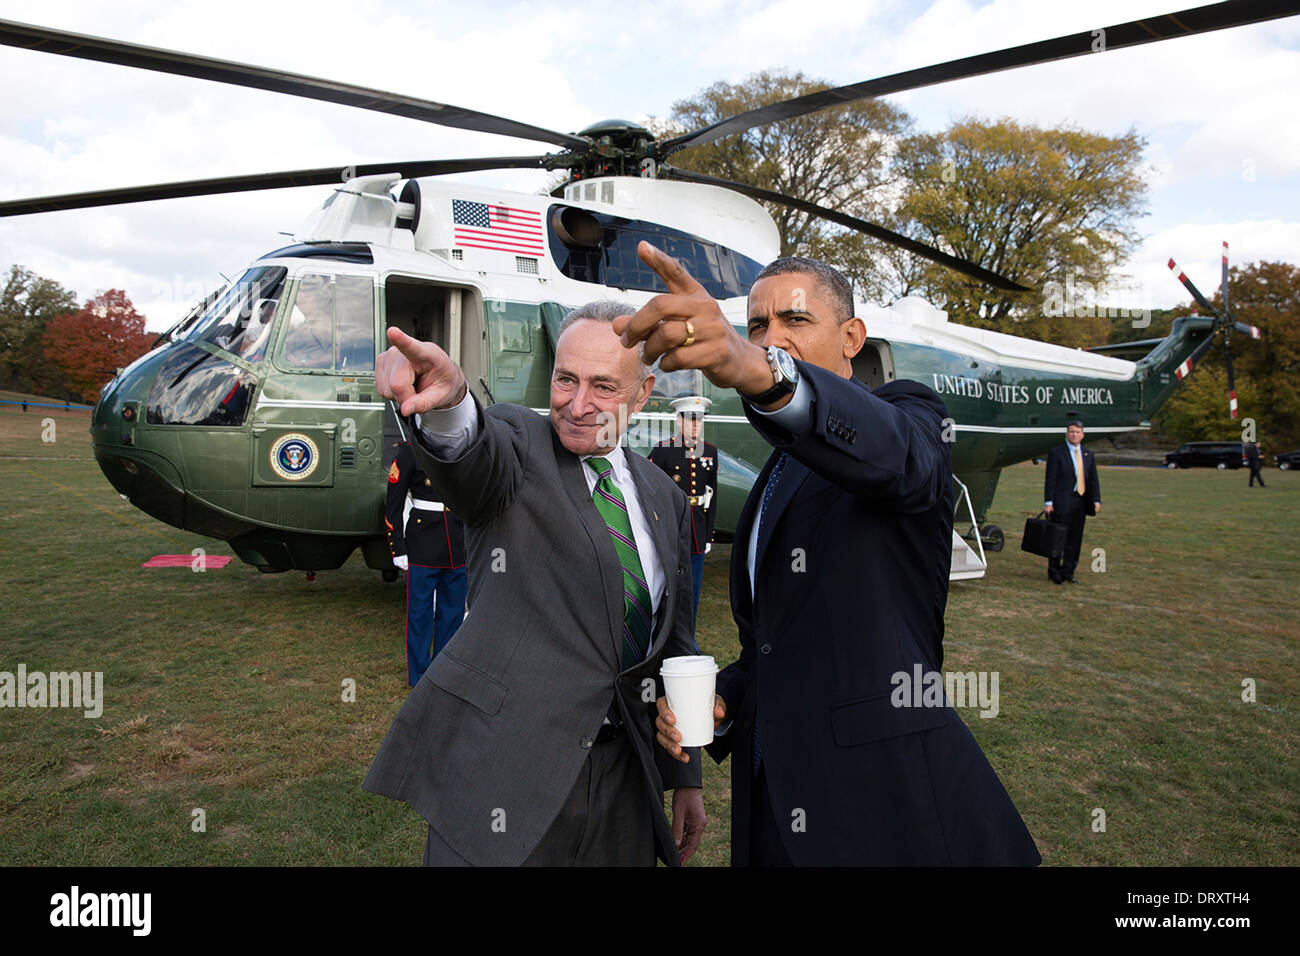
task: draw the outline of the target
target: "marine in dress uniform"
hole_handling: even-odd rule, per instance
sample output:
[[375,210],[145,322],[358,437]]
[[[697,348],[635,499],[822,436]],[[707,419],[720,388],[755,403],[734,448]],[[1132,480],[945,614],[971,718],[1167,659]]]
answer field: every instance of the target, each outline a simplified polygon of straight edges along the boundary
[[650,453],[649,459],[668,475],[687,496],[691,507],[692,529],[692,566],[695,608],[697,612],[702,580],[704,555],[710,549],[717,513],[716,501],[718,466],[718,452],[716,446],[699,438],[704,418],[711,404],[710,400],[700,396],[675,399],[671,404],[677,413],[678,435],[659,443]]
[[434,658],[451,639],[463,620],[467,585],[463,523],[439,501],[426,474],[418,468],[409,443],[401,441],[389,471],[385,522],[394,565],[407,571],[407,607],[406,638],[409,685],[415,686]]

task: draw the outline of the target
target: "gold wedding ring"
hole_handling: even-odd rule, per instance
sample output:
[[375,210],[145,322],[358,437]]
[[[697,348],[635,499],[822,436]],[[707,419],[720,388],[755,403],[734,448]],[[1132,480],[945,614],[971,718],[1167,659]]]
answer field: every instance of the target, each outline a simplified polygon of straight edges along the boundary
[[692,322],[689,320],[685,320],[685,326],[687,335],[680,347],[689,347],[695,342],[695,331]]

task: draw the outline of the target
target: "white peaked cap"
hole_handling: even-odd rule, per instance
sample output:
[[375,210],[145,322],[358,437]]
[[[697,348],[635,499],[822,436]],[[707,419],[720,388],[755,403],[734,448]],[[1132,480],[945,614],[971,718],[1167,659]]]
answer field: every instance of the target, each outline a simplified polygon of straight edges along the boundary
[[678,415],[705,415],[712,404],[711,400],[702,396],[690,396],[673,400],[670,404]]

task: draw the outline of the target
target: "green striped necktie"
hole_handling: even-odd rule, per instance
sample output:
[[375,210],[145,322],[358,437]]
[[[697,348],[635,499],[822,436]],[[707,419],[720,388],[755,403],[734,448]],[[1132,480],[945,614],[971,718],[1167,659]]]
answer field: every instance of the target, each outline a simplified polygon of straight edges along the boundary
[[644,661],[651,643],[651,598],[634,538],[630,517],[624,497],[613,480],[611,463],[605,458],[591,457],[585,461],[598,475],[593,494],[593,503],[605,522],[623,570],[623,586],[625,610],[622,649],[622,670]]

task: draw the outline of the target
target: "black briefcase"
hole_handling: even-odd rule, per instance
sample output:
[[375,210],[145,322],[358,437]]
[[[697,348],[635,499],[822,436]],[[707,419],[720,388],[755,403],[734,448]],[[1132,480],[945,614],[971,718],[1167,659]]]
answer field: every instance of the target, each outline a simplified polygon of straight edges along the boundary
[[1040,512],[1038,517],[1026,520],[1021,546],[1021,550],[1045,557],[1058,559],[1063,555],[1067,530],[1066,525],[1044,518],[1045,512]]

